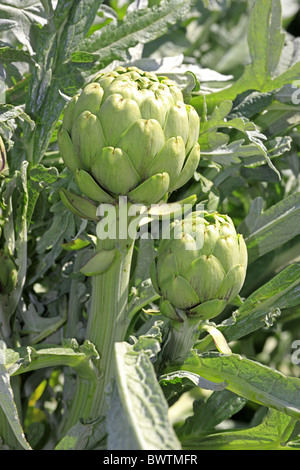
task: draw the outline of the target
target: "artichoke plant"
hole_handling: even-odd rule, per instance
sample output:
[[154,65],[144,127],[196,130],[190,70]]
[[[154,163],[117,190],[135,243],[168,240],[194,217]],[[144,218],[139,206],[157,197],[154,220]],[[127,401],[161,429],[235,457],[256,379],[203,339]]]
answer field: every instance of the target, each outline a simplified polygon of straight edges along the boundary
[[153,286],[161,296],[161,312],[175,321],[182,321],[184,316],[205,320],[212,318],[221,313],[228,303],[232,302],[241,290],[245,279],[247,264],[247,249],[242,235],[237,234],[233,223],[229,216],[220,214],[216,212],[199,211],[191,214],[183,220],[171,223],[170,238],[161,240],[157,257],[152,266],[151,274]]
[[[105,205],[110,204],[118,215],[115,220],[117,226],[121,219],[121,201],[126,196],[125,211],[132,204],[141,204],[148,209],[151,205],[167,199],[170,193],[184,185],[192,176],[198,165],[200,157],[200,148],[198,143],[200,119],[194,108],[184,103],[182,92],[172,80],[132,67],[127,68],[119,67],[111,72],[98,74],[81,92],[73,97],[66,106],[61,127],[57,135],[60,153],[66,165],[73,174],[82,195],[73,194],[63,188],[60,193],[62,200],[69,209],[80,217],[92,220],[99,220],[96,203]],[[131,264],[135,237],[130,236],[129,230],[123,238],[126,226],[120,230],[115,230],[113,237],[100,237],[97,231],[97,242],[93,256],[81,269],[82,273],[92,277],[92,292],[86,334],[86,338],[94,344],[102,360],[98,365],[101,378],[97,385],[97,391],[84,401],[74,401],[74,409],[65,425],[65,430],[74,425],[80,416],[97,416],[105,414],[107,404],[104,392],[111,378],[114,360],[114,344],[124,340],[129,323],[127,304]],[[79,398],[84,396],[86,383],[79,380],[75,394]],[[125,223],[129,224],[129,216]]]
[[167,194],[179,188],[189,180],[197,167],[200,156],[200,150],[198,142],[199,128],[199,116],[193,107],[184,103],[182,93],[175,83],[165,77],[159,77],[152,73],[142,71],[135,67],[119,67],[112,72],[100,73],[82,91],[71,99],[66,107],[62,123],[58,136],[58,141],[61,155],[66,165],[74,174],[78,187],[86,197],[100,203],[113,203],[120,195],[128,197],[129,202],[148,205],[157,203]]

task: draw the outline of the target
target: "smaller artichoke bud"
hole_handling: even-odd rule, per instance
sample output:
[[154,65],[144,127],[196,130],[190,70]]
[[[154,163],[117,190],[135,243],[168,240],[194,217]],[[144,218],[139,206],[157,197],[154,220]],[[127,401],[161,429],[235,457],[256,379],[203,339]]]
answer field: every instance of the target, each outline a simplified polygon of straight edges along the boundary
[[8,295],[14,290],[16,286],[18,273],[16,265],[11,256],[6,253],[2,250],[0,250],[0,294]]
[[163,239],[160,244],[157,257],[151,269],[151,276],[154,287],[161,296],[161,311],[174,320],[182,321],[182,311],[184,316],[196,318],[200,321],[212,318],[220,314],[228,303],[232,302],[241,290],[245,279],[247,264],[247,249],[242,235],[238,234],[230,217],[216,213],[201,211],[190,214],[184,220],[172,222],[169,239]]

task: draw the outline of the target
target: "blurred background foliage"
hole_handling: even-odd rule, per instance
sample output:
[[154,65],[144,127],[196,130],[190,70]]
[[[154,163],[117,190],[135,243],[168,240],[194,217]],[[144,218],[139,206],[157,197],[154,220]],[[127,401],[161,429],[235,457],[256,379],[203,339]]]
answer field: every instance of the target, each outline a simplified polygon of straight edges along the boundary
[[[186,63],[198,64],[203,68],[209,68],[224,74],[232,75],[236,79],[240,76],[248,59],[247,32],[249,16],[253,5],[253,0],[198,0],[187,17],[182,23],[170,27],[168,33],[145,45],[142,57],[153,58],[161,58],[183,54]],[[300,0],[281,0],[283,25],[287,32],[296,37],[300,35]],[[133,2],[126,0],[105,0],[104,4],[113,9],[119,19],[123,18],[127,10]],[[108,18],[104,21],[99,12],[97,23],[102,26],[113,19]],[[161,0],[151,0],[147,2],[150,7],[159,4]]]

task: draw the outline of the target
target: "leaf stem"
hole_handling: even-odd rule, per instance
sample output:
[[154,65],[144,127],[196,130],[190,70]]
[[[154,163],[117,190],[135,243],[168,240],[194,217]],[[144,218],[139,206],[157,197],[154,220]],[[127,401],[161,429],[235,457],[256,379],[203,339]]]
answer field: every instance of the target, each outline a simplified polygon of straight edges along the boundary
[[[113,352],[115,342],[123,341],[126,336],[126,332],[129,325],[129,319],[127,314],[128,302],[128,292],[131,262],[134,243],[134,240],[124,240],[119,244],[119,248],[112,266],[103,274],[94,277],[93,282],[93,293],[91,309],[87,332],[87,337],[95,346],[100,355],[100,373],[103,374],[94,398],[91,412],[94,417],[104,414],[106,410],[105,397],[105,390],[111,379],[113,372]],[[100,242],[100,246],[104,244]]]

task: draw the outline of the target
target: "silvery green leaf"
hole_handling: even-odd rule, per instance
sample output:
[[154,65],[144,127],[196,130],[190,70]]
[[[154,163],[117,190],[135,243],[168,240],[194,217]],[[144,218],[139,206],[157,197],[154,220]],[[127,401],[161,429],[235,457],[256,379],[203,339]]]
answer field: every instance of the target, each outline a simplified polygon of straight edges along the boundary
[[[111,449],[126,450],[177,450],[181,448],[180,444],[172,427],[168,419],[168,406],[157,380],[153,366],[147,354],[142,351],[138,352],[134,351],[132,346],[125,342],[115,343],[115,357],[117,394],[114,398],[119,400],[120,412],[117,416],[122,416],[122,422],[124,427],[120,426],[119,421],[115,420],[110,425],[108,442]],[[126,429],[126,439],[124,442],[124,429]],[[112,402],[111,412],[114,412],[114,407]]]
[[263,419],[261,423],[255,424],[245,429],[228,430],[212,432],[201,437],[199,443],[199,435],[184,436],[182,437],[184,445],[189,449],[206,450],[214,450],[218,449],[227,450],[267,450],[299,450],[299,440],[295,439],[298,433],[297,424],[297,420],[285,414],[273,409],[269,409]]
[[[252,262],[265,254],[274,250],[289,240],[293,239],[299,233],[300,199],[299,193],[294,193],[260,213],[259,218],[256,218],[256,225],[251,227],[251,232],[247,229],[250,219],[246,220],[240,228],[240,230],[247,230],[247,236],[245,233],[245,241],[247,245],[249,258],[249,262]],[[257,208],[261,210],[261,201],[257,200],[259,204]],[[289,226],[289,230],[285,229]]]
[[181,361],[171,364],[166,368],[165,373],[170,373],[180,369],[198,374],[210,380],[220,382],[227,381],[227,389],[238,395],[261,405],[275,409],[293,418],[300,419],[300,379],[295,377],[290,377],[285,375],[280,372],[255,361],[248,359],[237,354],[225,355],[213,352],[200,354],[194,349],[187,358]]

